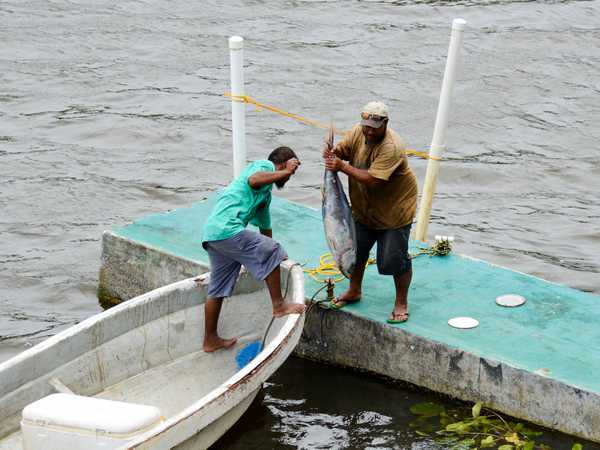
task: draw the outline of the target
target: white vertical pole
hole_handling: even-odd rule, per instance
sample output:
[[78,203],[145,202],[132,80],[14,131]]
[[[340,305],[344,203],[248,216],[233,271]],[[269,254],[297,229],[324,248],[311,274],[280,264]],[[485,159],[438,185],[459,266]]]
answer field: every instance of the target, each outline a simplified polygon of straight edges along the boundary
[[435,192],[440,163],[439,159],[445,149],[445,139],[452,93],[455,81],[459,57],[463,39],[463,33],[466,23],[465,19],[453,19],[451,37],[436,119],[432,141],[429,154],[431,158],[428,163],[422,196],[417,220],[416,239],[425,243],[431,212],[431,206]]
[[231,76],[232,112],[233,161],[233,174],[234,178],[238,177],[243,170],[246,164],[245,116],[245,103],[235,100],[236,96],[244,96],[243,57],[243,51],[244,41],[242,37],[238,36],[229,37]]

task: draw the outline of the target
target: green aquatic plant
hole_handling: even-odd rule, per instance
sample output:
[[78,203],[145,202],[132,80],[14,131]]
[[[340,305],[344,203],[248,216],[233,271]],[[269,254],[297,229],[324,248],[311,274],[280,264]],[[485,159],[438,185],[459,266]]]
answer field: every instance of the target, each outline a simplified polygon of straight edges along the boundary
[[410,255],[412,259],[422,254],[427,254],[431,257],[432,256],[445,256],[449,254],[452,250],[452,244],[455,239],[451,236],[435,236],[435,243],[429,247],[423,248],[419,248],[419,251],[415,253]]
[[[411,425],[419,436],[427,437],[441,444],[447,445],[450,450],[492,449],[503,450],[552,450],[549,446],[543,443],[536,442],[535,438],[540,436],[544,433],[529,428],[520,422],[514,422],[506,419],[494,411],[483,407],[481,402],[476,403],[469,411],[464,408],[458,408],[448,411],[444,406],[429,402],[413,405],[410,409],[411,413],[418,417]],[[572,450],[583,450],[583,446],[578,443],[573,445]]]

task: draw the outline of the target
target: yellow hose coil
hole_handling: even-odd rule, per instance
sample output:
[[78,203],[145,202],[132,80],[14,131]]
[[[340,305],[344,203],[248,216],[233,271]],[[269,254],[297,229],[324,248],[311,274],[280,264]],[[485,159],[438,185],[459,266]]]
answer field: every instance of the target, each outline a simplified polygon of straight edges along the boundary
[[[345,278],[339,270],[335,262],[331,253],[323,253],[319,259],[319,267],[311,269],[312,268],[304,268],[303,271],[316,281],[322,283],[326,283],[328,278],[336,277],[333,281],[338,282],[344,280]],[[365,267],[376,262],[374,258],[369,258],[365,266]]]

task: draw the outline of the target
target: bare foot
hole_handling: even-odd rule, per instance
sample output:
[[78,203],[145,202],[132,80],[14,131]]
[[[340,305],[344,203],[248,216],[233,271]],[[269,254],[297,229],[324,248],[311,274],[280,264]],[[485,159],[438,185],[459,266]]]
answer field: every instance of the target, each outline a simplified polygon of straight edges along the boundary
[[361,291],[356,291],[349,288],[340,296],[336,298],[336,301],[350,303],[358,301],[361,299]]
[[214,338],[205,338],[203,345],[203,350],[208,353],[209,352],[213,352],[222,348],[229,348],[233,346],[237,342],[236,338],[227,339],[223,339],[218,336]]
[[409,317],[409,314],[406,306],[403,306],[399,307],[395,307],[391,314],[387,320],[387,323],[395,324],[398,323],[402,323],[407,321]]
[[306,306],[302,304],[286,302],[282,302],[279,306],[273,308],[273,317],[280,317],[291,314],[301,314],[305,312]]

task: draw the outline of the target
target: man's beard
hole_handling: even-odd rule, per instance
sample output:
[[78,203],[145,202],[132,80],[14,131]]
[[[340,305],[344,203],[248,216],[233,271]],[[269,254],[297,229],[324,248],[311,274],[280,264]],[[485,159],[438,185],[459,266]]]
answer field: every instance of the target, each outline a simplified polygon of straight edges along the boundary
[[373,138],[367,138],[365,135],[365,142],[367,145],[371,145],[376,144],[380,142],[384,139],[385,135],[382,135],[384,136]]
[[276,181],[275,184],[278,190],[282,189],[284,187],[287,181],[288,180],[278,180],[280,181]]

